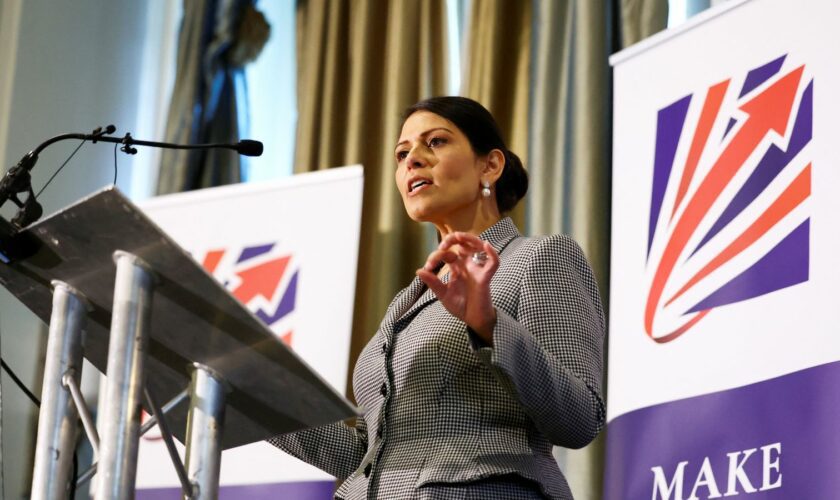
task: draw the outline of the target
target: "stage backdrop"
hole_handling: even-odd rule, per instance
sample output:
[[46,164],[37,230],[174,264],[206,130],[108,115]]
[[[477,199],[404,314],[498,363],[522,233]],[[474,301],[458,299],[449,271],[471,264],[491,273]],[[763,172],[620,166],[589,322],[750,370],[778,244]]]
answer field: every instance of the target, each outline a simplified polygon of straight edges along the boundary
[[826,499],[840,496],[840,262],[840,58],[837,51],[840,4],[834,0],[731,0],[675,32],[667,32],[613,57],[615,106],[607,448],[605,499],[771,498]]
[[[296,176],[269,183],[235,185],[159,197],[140,204],[144,211],[243,303],[261,319],[317,372],[340,393],[345,392],[357,263],[362,194],[362,166],[352,166]],[[254,500],[274,498],[331,499],[335,479],[265,443],[258,443],[222,452],[220,498],[248,498]],[[137,483],[139,499],[180,498],[180,485],[157,428],[141,438]]]

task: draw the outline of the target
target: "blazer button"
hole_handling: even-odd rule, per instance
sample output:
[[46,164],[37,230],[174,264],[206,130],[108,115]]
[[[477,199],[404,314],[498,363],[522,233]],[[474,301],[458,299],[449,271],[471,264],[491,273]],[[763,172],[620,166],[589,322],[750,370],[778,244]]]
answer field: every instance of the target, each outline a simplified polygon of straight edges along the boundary
[[383,397],[387,395],[387,387],[385,383],[383,382],[382,386],[381,384],[380,392]]
[[370,473],[371,473],[372,467],[371,463],[368,463],[364,469],[363,473],[366,478],[369,477]]
[[382,351],[383,353],[387,353],[387,349],[388,349],[387,343],[383,343],[382,346]]
[[383,434],[382,428],[381,426],[377,428],[376,435],[379,438],[381,438]]

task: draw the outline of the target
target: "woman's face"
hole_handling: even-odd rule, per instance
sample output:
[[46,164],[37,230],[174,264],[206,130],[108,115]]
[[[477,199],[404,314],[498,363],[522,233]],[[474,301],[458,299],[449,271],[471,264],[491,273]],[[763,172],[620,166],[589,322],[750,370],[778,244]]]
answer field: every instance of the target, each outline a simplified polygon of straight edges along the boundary
[[436,114],[426,111],[418,111],[409,116],[404,123],[395,151],[397,166],[395,177],[397,187],[402,197],[407,213],[413,220],[443,224],[475,209],[480,200],[480,182],[485,160],[475,154],[466,136],[450,121]]

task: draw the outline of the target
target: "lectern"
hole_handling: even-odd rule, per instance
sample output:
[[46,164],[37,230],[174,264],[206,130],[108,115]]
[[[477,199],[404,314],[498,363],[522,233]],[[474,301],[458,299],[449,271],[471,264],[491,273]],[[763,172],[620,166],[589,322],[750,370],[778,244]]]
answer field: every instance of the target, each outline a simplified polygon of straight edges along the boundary
[[[217,494],[221,451],[280,434],[335,422],[356,415],[356,409],[314,372],[204,270],[193,259],[115,188],[104,189],[23,230],[18,236],[30,255],[9,264],[0,264],[0,283],[50,326],[33,475],[32,499],[67,498],[72,457],[80,419],[92,444],[97,460],[93,491],[96,499],[125,499],[134,497],[135,478],[141,409],[156,417],[180,478],[185,498],[215,498]],[[83,356],[108,377],[104,394],[100,394],[100,437],[78,388]],[[180,461],[172,437],[186,444],[185,464]]]

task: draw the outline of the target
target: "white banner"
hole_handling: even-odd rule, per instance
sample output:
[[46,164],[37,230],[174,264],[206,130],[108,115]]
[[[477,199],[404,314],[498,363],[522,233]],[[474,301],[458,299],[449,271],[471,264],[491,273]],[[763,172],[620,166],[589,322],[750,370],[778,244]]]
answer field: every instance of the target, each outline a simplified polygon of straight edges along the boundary
[[[140,204],[141,208],[245,305],[268,324],[271,329],[341,394],[346,386],[359,240],[363,173],[361,165],[295,176],[267,183],[235,185],[159,197]],[[263,442],[223,451],[221,470],[221,495],[229,497],[274,498],[282,495],[289,498],[330,498],[335,479]],[[180,495],[180,485],[160,435],[155,429],[141,439],[137,478],[138,498],[169,498]]]
[[836,284],[840,278],[840,234],[835,219],[840,210],[840,174],[837,151],[840,69],[833,42],[840,5],[832,0],[756,0],[728,2],[676,32],[663,34],[614,57],[614,126],[607,475],[605,498],[708,498],[755,493],[764,498],[830,498],[839,491],[840,429],[833,421],[840,412],[840,400],[824,391],[840,382],[840,355]]

